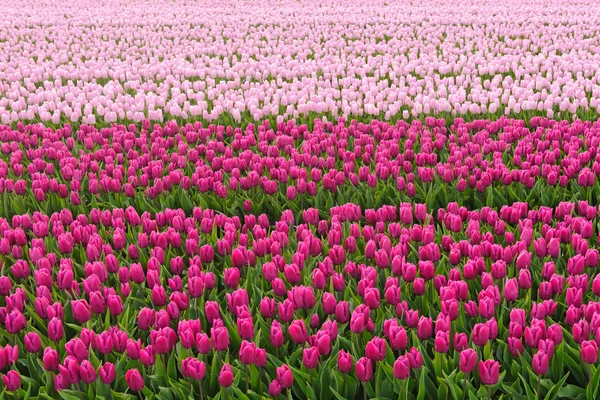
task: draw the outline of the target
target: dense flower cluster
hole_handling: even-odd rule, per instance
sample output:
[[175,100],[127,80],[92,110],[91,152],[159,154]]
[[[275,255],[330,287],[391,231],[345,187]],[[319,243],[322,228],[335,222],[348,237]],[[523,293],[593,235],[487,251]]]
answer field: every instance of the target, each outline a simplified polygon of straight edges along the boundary
[[351,202],[325,211],[309,207],[298,215],[287,209],[276,219],[262,215],[227,216],[209,209],[194,208],[190,215],[181,209],[169,209],[153,214],[132,208],[93,209],[87,214],[74,214],[66,208],[49,216],[41,212],[0,219],[0,255],[2,262],[0,322],[4,341],[0,359],[6,390],[18,391],[24,374],[28,391],[38,391],[43,386],[67,393],[85,385],[87,392],[103,396],[111,392],[138,391],[147,395],[163,386],[179,399],[187,392],[203,397],[230,388],[236,396],[289,393],[298,398],[321,398],[366,396],[391,398],[406,391],[431,398],[461,395],[465,389],[495,394],[530,391],[529,374],[545,384],[538,391],[577,395],[588,385],[590,372],[580,366],[597,364],[600,321],[597,226],[600,209],[583,201],[533,209],[524,203],[470,210],[453,202],[431,214],[425,204],[402,203],[369,210]]
[[533,114],[546,117],[596,116],[600,113],[598,9],[594,0],[570,2],[551,0],[542,4],[520,0],[492,2],[486,0],[409,2],[387,1],[234,1],[114,1],[66,0],[59,3],[24,0],[13,0],[0,3],[0,123],[26,122],[102,124],[116,122],[166,121],[172,118],[196,121],[259,121],[266,118],[283,120],[311,118],[314,114],[337,117],[391,120],[440,114],[451,115],[524,116]]
[[59,1],[0,1],[0,377],[0,398],[86,400],[273,399],[515,399],[600,399],[600,275],[597,271],[600,253],[600,41],[600,10],[592,0],[531,2],[522,0],[343,1],[337,0]]
[[254,212],[278,215],[287,207],[298,213],[309,207],[328,208],[351,201],[369,209],[405,201],[424,203],[431,209],[443,207],[453,200],[475,209],[486,205],[498,207],[517,201],[528,201],[535,205],[557,206],[567,191],[589,201],[600,194],[596,181],[600,173],[600,124],[596,122],[561,122],[534,116],[530,123],[502,117],[496,121],[480,120],[468,122],[458,118],[447,127],[442,119],[428,118],[424,121],[389,123],[372,120],[371,124],[315,121],[314,127],[289,123],[248,125],[244,128],[219,125],[204,126],[199,122],[180,125],[172,121],[163,126],[144,120],[141,127],[134,125],[115,125],[100,129],[85,125],[76,130],[68,124],[58,129],[45,128],[42,124],[25,125],[20,122],[17,127],[0,126],[0,193],[11,199],[2,205],[6,217],[38,209],[50,214],[69,204],[86,214],[94,204],[109,204],[114,207],[133,205],[140,211],[159,212],[166,206],[185,209],[189,214],[196,205],[230,214],[251,211],[242,201],[252,198]]

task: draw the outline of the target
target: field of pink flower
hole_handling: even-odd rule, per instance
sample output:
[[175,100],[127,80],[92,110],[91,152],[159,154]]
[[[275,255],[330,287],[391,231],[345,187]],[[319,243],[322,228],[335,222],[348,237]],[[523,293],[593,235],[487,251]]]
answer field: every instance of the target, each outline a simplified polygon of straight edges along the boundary
[[105,1],[71,0],[56,2],[17,0],[0,4],[0,372],[0,399],[128,400],[393,399],[545,399],[599,400],[600,276],[598,269],[600,245],[600,7],[593,1],[380,1]]

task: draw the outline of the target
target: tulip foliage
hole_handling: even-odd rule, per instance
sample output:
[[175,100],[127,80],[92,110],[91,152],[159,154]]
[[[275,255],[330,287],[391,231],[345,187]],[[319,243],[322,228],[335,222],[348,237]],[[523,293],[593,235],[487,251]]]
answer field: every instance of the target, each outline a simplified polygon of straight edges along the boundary
[[595,203],[598,193],[600,125],[588,122],[565,123],[546,119],[452,122],[430,118],[422,122],[329,123],[317,120],[312,128],[292,123],[238,127],[165,124],[115,125],[98,130],[92,126],[49,128],[34,124],[0,128],[0,350],[1,396],[37,399],[174,399],[279,398],[318,399],[545,398],[598,399],[598,347],[600,340],[599,208]]

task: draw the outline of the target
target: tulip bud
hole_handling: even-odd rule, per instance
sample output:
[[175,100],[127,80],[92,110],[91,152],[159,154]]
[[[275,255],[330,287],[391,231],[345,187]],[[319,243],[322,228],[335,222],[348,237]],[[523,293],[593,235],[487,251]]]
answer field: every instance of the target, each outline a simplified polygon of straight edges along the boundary
[[269,395],[270,395],[275,398],[278,398],[282,390],[281,384],[280,384],[278,380],[273,380],[269,386],[268,391]]
[[367,357],[363,357],[357,361],[356,366],[356,375],[359,381],[364,382],[370,381],[373,375],[371,359]]
[[42,346],[41,340],[39,336],[36,332],[28,332],[24,337],[24,341],[26,349],[29,353],[36,353],[40,351]]
[[44,351],[42,361],[43,361],[44,369],[47,371],[54,371],[58,368],[59,358],[58,352],[50,347],[46,347]]
[[21,385],[21,378],[19,372],[18,372],[14,370],[9,370],[7,374],[3,376],[4,385],[5,385],[7,391],[13,392],[18,391]]
[[497,383],[499,378],[499,369],[500,365],[496,360],[489,359],[485,361],[479,361],[478,368],[479,374],[481,381],[484,385],[493,385]]
[[346,374],[350,372],[352,368],[353,364],[352,356],[348,353],[343,350],[339,350],[341,351],[338,354],[338,368],[342,373]]
[[581,358],[584,363],[589,364],[595,364],[598,359],[598,347],[595,341],[583,341],[581,344]]
[[312,347],[303,349],[302,361],[304,366],[308,369],[313,369],[317,367],[319,359],[319,351],[316,347]]
[[81,362],[80,369],[80,375],[81,379],[84,383],[89,384],[95,381],[97,376],[96,371],[93,366],[89,360],[84,360]]
[[462,372],[466,374],[470,373],[474,370],[477,365],[477,360],[478,358],[475,350],[469,348],[464,350],[460,354],[460,360],[459,365]]
[[410,375],[410,362],[407,356],[400,356],[395,362],[393,367],[394,375],[398,379],[402,380],[407,379]]
[[277,368],[276,369],[276,373],[277,381],[278,381],[282,388],[288,388],[292,386],[294,380],[292,372],[290,368],[285,364],[283,364],[283,365]]
[[136,391],[141,391],[144,387],[144,381],[142,376],[138,370],[136,369],[131,369],[126,372],[126,373],[125,377],[127,384],[131,390]]
[[101,381],[105,384],[108,385],[112,384],[116,378],[116,373],[114,365],[112,363],[106,362],[99,369],[99,373]]
[[377,337],[375,337],[367,343],[365,350],[365,356],[374,361],[381,361],[385,358],[386,352],[386,343],[384,339]]

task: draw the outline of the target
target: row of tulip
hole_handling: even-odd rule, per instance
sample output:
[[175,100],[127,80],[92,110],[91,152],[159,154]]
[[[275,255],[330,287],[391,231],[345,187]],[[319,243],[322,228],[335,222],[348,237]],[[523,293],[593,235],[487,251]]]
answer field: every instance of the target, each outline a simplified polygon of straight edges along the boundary
[[600,113],[599,74],[597,70],[598,13],[595,0],[566,4],[557,0],[545,1],[543,13],[537,4],[522,0],[492,3],[482,0],[452,2],[437,0],[428,2],[350,1],[264,1],[259,3],[198,1],[191,3],[137,0],[126,3],[110,0],[101,4],[88,0],[66,0],[58,7],[52,3],[17,0],[0,3],[4,23],[0,27],[0,122],[4,124],[40,121],[45,123],[108,124],[115,122],[140,122],[145,118],[161,122],[174,118],[184,121],[259,121],[266,118],[309,120],[316,116],[395,120],[433,115],[462,116],[525,116],[597,118]]
[[66,208],[49,216],[39,212],[0,219],[0,369],[4,384],[1,397],[74,399],[147,397],[157,399],[290,397],[295,398],[492,398],[597,398],[600,369],[597,364],[600,339],[600,276],[597,272],[600,210],[584,200],[531,209],[526,202],[471,210],[454,202],[434,212],[424,204],[403,203],[369,210],[352,203],[332,207],[328,213],[309,207],[296,216],[288,209],[275,220],[272,215],[227,216],[210,209],[167,209],[155,214],[128,209],[92,209],[89,214],[74,214]]
[[370,209],[405,201],[425,203],[431,210],[455,201],[470,208],[499,207],[517,201],[527,201],[535,205],[557,206],[563,199],[591,201],[600,194],[597,178],[600,173],[600,123],[571,122],[534,118],[528,122],[503,118],[496,121],[480,120],[468,123],[458,118],[448,127],[443,119],[428,118],[423,122],[400,122],[395,125],[375,120],[368,124],[340,120],[334,123],[317,120],[313,128],[288,122],[271,126],[267,120],[257,126],[249,124],[244,128],[196,123],[179,126],[175,121],[153,127],[148,119],[140,125],[116,125],[100,129],[85,125],[75,130],[69,124],[57,129],[19,123],[17,127],[0,126],[0,194],[4,194],[0,208],[6,217],[38,210],[50,215],[68,206],[78,213],[89,213],[93,206],[124,208],[130,206],[154,213],[170,208],[182,208],[189,214],[195,205],[220,211],[229,215],[239,215],[251,211],[277,217],[286,208],[298,213],[311,206],[320,210],[351,202]]

